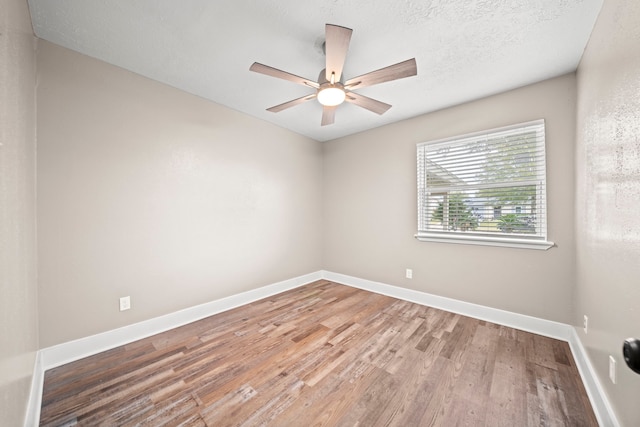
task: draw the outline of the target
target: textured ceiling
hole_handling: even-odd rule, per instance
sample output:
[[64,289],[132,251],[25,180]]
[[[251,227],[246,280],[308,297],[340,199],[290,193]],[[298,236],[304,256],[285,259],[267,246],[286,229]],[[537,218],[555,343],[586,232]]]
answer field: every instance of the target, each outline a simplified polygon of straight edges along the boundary
[[[564,74],[576,70],[603,0],[322,0],[312,1],[290,0],[187,0],[29,0],[34,30],[38,37],[254,116],[320,141],[329,140]],[[337,108],[335,125],[320,127],[322,107],[314,101],[277,113],[266,112],[266,108],[314,92],[305,87],[249,71],[249,66],[256,61],[314,80],[324,66],[322,47],[326,22],[354,29],[344,71],[347,79],[414,57],[417,61],[418,76],[364,88],[357,92],[393,105],[382,117],[346,102]]]

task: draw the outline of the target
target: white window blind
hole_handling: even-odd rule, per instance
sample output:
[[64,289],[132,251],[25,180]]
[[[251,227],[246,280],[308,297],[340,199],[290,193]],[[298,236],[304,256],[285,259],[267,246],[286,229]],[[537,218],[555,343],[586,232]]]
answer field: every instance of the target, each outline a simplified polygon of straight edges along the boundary
[[416,236],[419,240],[521,247],[547,249],[554,244],[547,241],[547,227],[545,145],[545,129],[543,120],[457,137],[417,144],[418,167],[418,232]]

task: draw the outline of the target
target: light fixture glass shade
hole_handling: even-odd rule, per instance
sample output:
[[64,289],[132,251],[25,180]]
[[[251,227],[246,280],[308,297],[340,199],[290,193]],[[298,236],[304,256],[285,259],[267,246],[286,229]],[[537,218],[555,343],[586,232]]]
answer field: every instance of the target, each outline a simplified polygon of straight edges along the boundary
[[344,90],[339,87],[333,86],[328,86],[330,87],[321,88],[317,95],[317,98],[320,104],[324,106],[336,106],[344,102],[345,98],[345,94]]

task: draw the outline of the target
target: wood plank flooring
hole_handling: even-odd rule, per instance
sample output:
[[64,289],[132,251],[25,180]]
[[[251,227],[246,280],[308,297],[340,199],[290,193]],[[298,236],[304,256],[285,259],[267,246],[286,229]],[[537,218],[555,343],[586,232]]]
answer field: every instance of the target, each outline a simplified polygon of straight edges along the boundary
[[47,371],[45,377],[41,417],[41,426],[362,426],[598,426],[567,343],[326,281],[319,281],[209,318]]

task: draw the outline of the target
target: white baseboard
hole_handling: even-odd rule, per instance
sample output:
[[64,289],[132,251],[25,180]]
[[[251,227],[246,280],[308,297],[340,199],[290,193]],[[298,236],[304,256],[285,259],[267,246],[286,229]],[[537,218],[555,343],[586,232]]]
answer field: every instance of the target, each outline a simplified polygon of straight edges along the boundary
[[37,353],[26,420],[25,427],[37,426],[39,422],[44,376],[46,370],[141,339],[247,304],[322,279],[322,272],[318,271],[227,297],[113,330],[42,349]]
[[404,300],[483,320],[521,330],[561,340],[568,341],[570,336],[571,326],[561,323],[542,319],[475,304],[404,288],[331,272],[323,271],[321,275],[324,279]]
[[596,416],[601,427],[620,427],[619,423],[594,370],[589,358],[574,327],[570,325],[488,307],[417,291],[328,271],[322,271],[322,278],[331,281],[385,295],[396,298],[440,309],[545,336],[568,342],[572,352]]
[[584,385],[599,423],[600,427],[621,427],[613,409],[605,394],[602,386],[579,336],[574,327],[572,327],[572,333],[568,341],[570,346]]
[[42,349],[37,353],[25,427],[38,426],[41,404],[44,375],[46,370],[159,333],[298,287],[317,280],[323,279],[412,302],[499,324],[510,327],[565,341],[569,343],[584,384],[601,427],[620,427],[583,346],[573,327],[565,324],[470,303],[355,277],[327,271],[319,271],[242,293],[99,334]]
[[36,354],[29,398],[27,405],[27,410],[24,425],[26,427],[34,427],[39,425],[42,396],[43,392],[44,374],[45,369],[42,366],[41,352],[39,350]]
[[199,320],[209,316],[235,308],[303,285],[321,279],[321,271],[316,272],[283,281],[185,309],[113,330],[42,349],[42,365],[45,370],[55,367],[144,338]]

